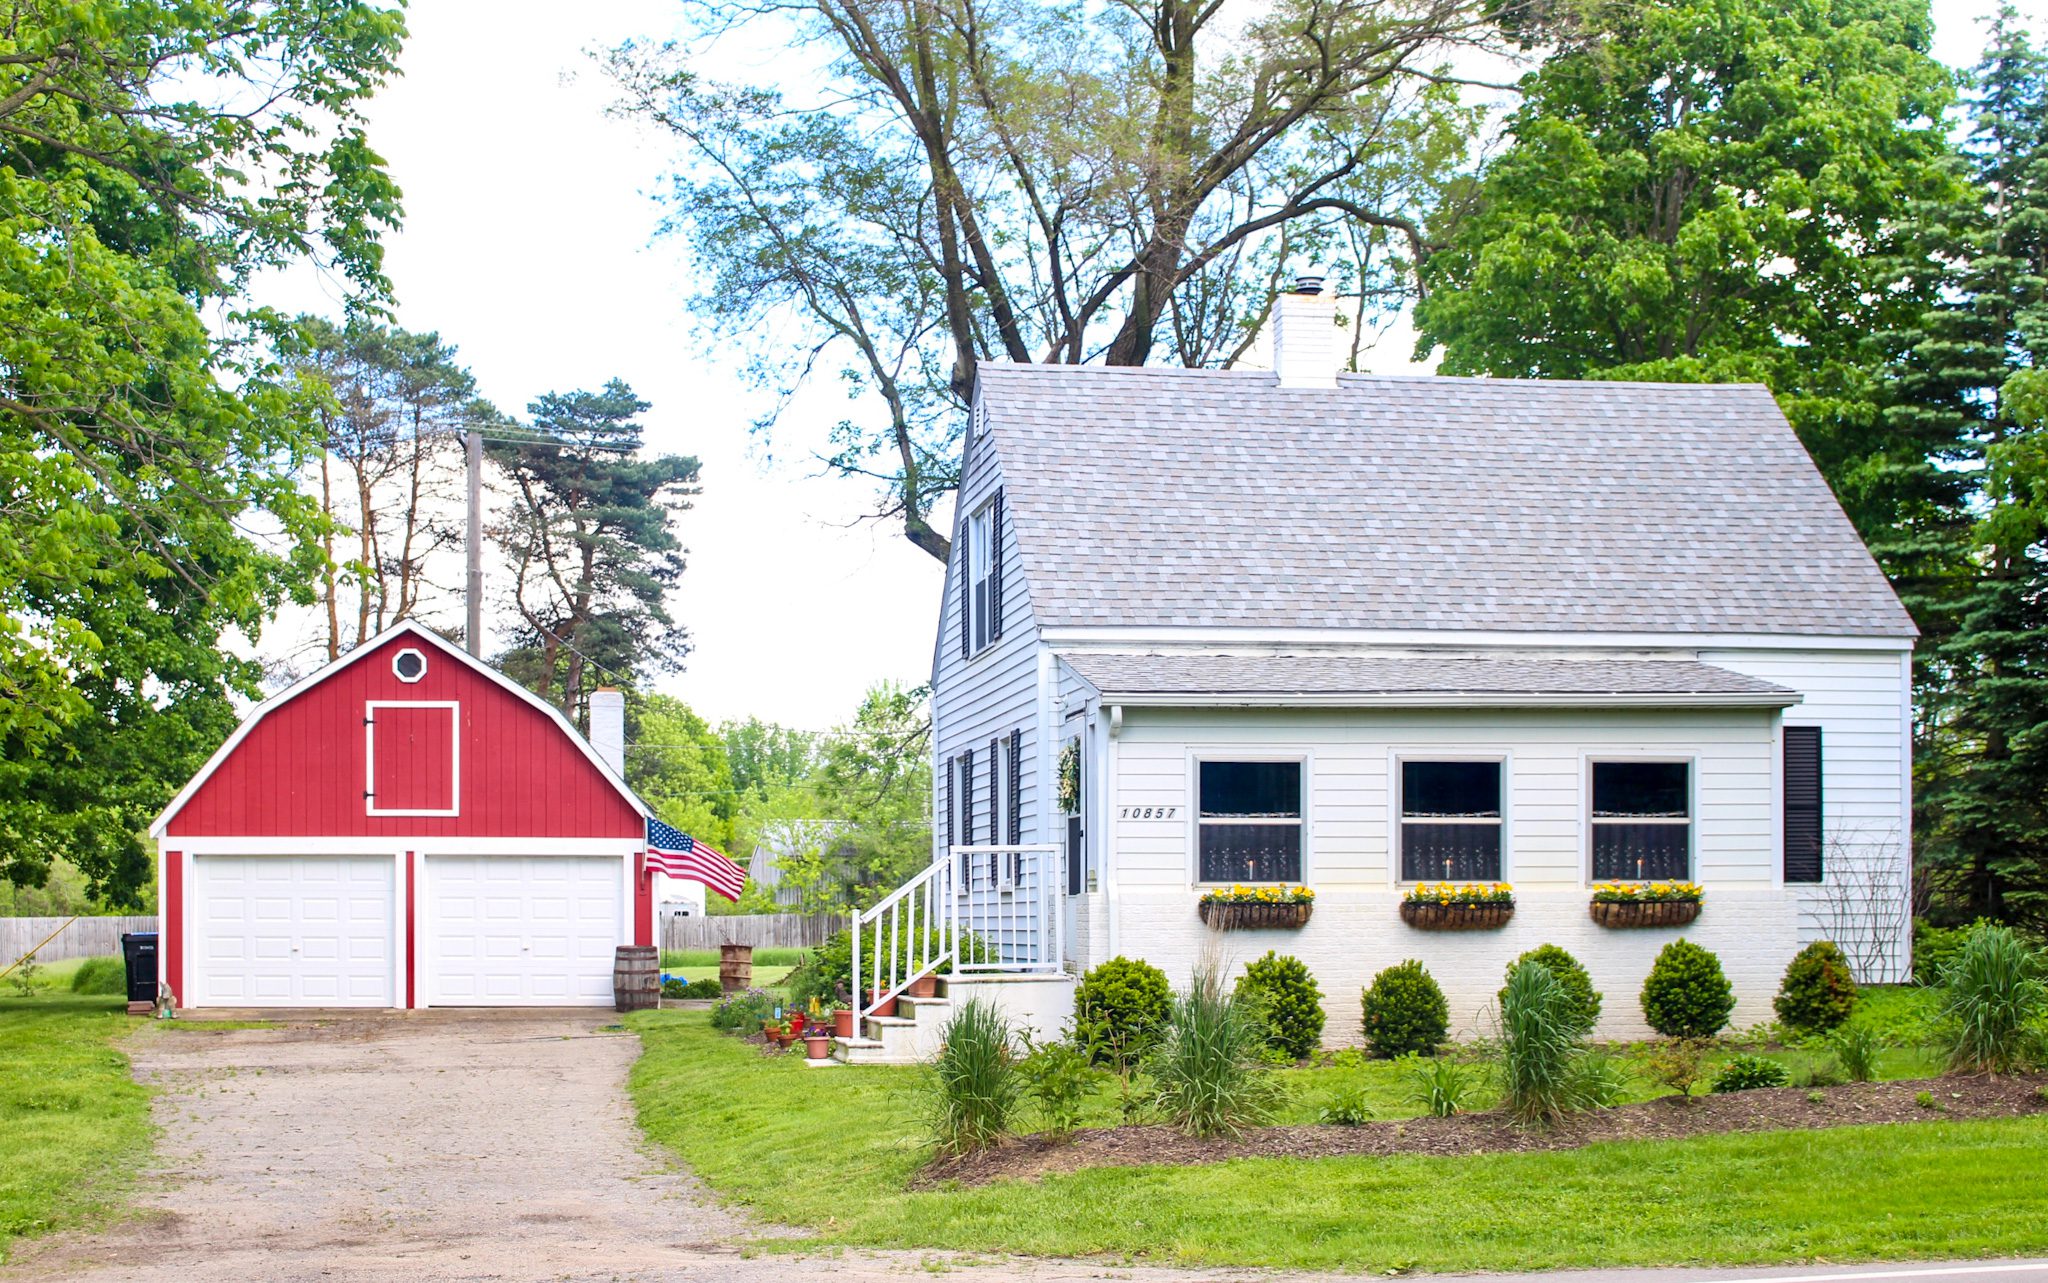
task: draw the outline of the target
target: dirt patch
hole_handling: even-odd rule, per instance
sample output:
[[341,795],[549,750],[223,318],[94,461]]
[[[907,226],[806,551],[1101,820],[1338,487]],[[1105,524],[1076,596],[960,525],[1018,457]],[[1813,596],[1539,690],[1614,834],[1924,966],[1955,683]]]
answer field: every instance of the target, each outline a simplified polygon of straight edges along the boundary
[[949,1183],[977,1185],[1004,1178],[1030,1179],[1097,1166],[1208,1164],[1244,1158],[1367,1155],[1443,1156],[1570,1149],[1605,1141],[1667,1139],[1716,1134],[1948,1120],[2005,1118],[2048,1113],[2048,1075],[2020,1075],[1996,1078],[1948,1078],[1855,1084],[1826,1088],[1778,1088],[1696,1097],[1689,1105],[1675,1096],[1599,1111],[1546,1128],[1520,1126],[1499,1112],[1371,1123],[1360,1126],[1306,1125],[1254,1129],[1235,1139],[1200,1139],[1159,1125],[1078,1131],[1066,1144],[1033,1137],[1014,1139],[990,1151],[932,1163],[916,1181],[923,1188]]

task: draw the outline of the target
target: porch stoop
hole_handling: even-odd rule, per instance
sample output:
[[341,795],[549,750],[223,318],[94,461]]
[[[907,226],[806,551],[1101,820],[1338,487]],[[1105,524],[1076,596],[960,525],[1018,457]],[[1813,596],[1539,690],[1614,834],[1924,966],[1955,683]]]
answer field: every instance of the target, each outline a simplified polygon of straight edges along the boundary
[[1058,1036],[1072,1016],[1074,977],[1067,975],[977,973],[938,976],[938,995],[926,999],[900,995],[895,1017],[866,1016],[855,1038],[835,1039],[833,1056],[844,1063],[858,1065],[907,1065],[932,1060],[941,1048],[944,1027],[951,1018],[955,1003],[981,998],[995,1003],[1014,1027],[1038,1041]]

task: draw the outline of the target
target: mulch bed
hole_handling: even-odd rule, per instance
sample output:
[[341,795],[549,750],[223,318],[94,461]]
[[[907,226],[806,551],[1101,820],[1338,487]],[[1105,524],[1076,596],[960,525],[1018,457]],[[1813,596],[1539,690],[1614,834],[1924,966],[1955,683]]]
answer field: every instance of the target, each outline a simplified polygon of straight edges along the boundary
[[[1547,1127],[1525,1127],[1496,1112],[1372,1123],[1359,1126],[1305,1125],[1253,1129],[1236,1139],[1199,1139],[1163,1125],[1079,1130],[1065,1144],[1034,1137],[1014,1138],[991,1150],[932,1163],[916,1179],[918,1188],[948,1183],[978,1185],[1002,1178],[1027,1179],[1099,1166],[1207,1164],[1245,1158],[1368,1155],[1446,1156],[1570,1149],[1606,1141],[1684,1138],[1701,1135],[2048,1114],[2048,1074],[1998,1077],[1944,1078],[1853,1084],[1820,1089],[1788,1087],[1695,1097],[1690,1105],[1673,1096],[1597,1111]],[[1932,1107],[1918,1102],[1921,1092],[1931,1093]]]

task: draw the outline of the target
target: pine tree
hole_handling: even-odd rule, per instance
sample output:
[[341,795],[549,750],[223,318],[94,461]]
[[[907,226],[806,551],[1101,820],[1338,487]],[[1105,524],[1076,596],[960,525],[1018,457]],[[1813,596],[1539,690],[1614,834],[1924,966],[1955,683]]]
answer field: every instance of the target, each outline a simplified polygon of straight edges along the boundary
[[1965,576],[1951,598],[1947,635],[1934,637],[1922,713],[1920,858],[1940,910],[1964,920],[1979,915],[2048,922],[2048,542],[2048,207],[2048,63],[2008,5],[1993,22],[1987,56],[1974,70],[1966,157],[1980,199],[1934,228],[1931,264],[1946,277],[1945,301],[1928,311],[1898,370],[1905,413],[1961,426],[1949,470],[1975,483]]

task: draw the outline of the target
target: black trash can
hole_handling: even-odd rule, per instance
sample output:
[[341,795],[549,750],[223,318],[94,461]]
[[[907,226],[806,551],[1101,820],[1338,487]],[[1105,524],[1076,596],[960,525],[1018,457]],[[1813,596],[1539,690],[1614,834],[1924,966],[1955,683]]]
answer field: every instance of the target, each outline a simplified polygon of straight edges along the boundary
[[121,938],[126,971],[128,1002],[155,1003],[158,989],[158,932],[126,933]]

